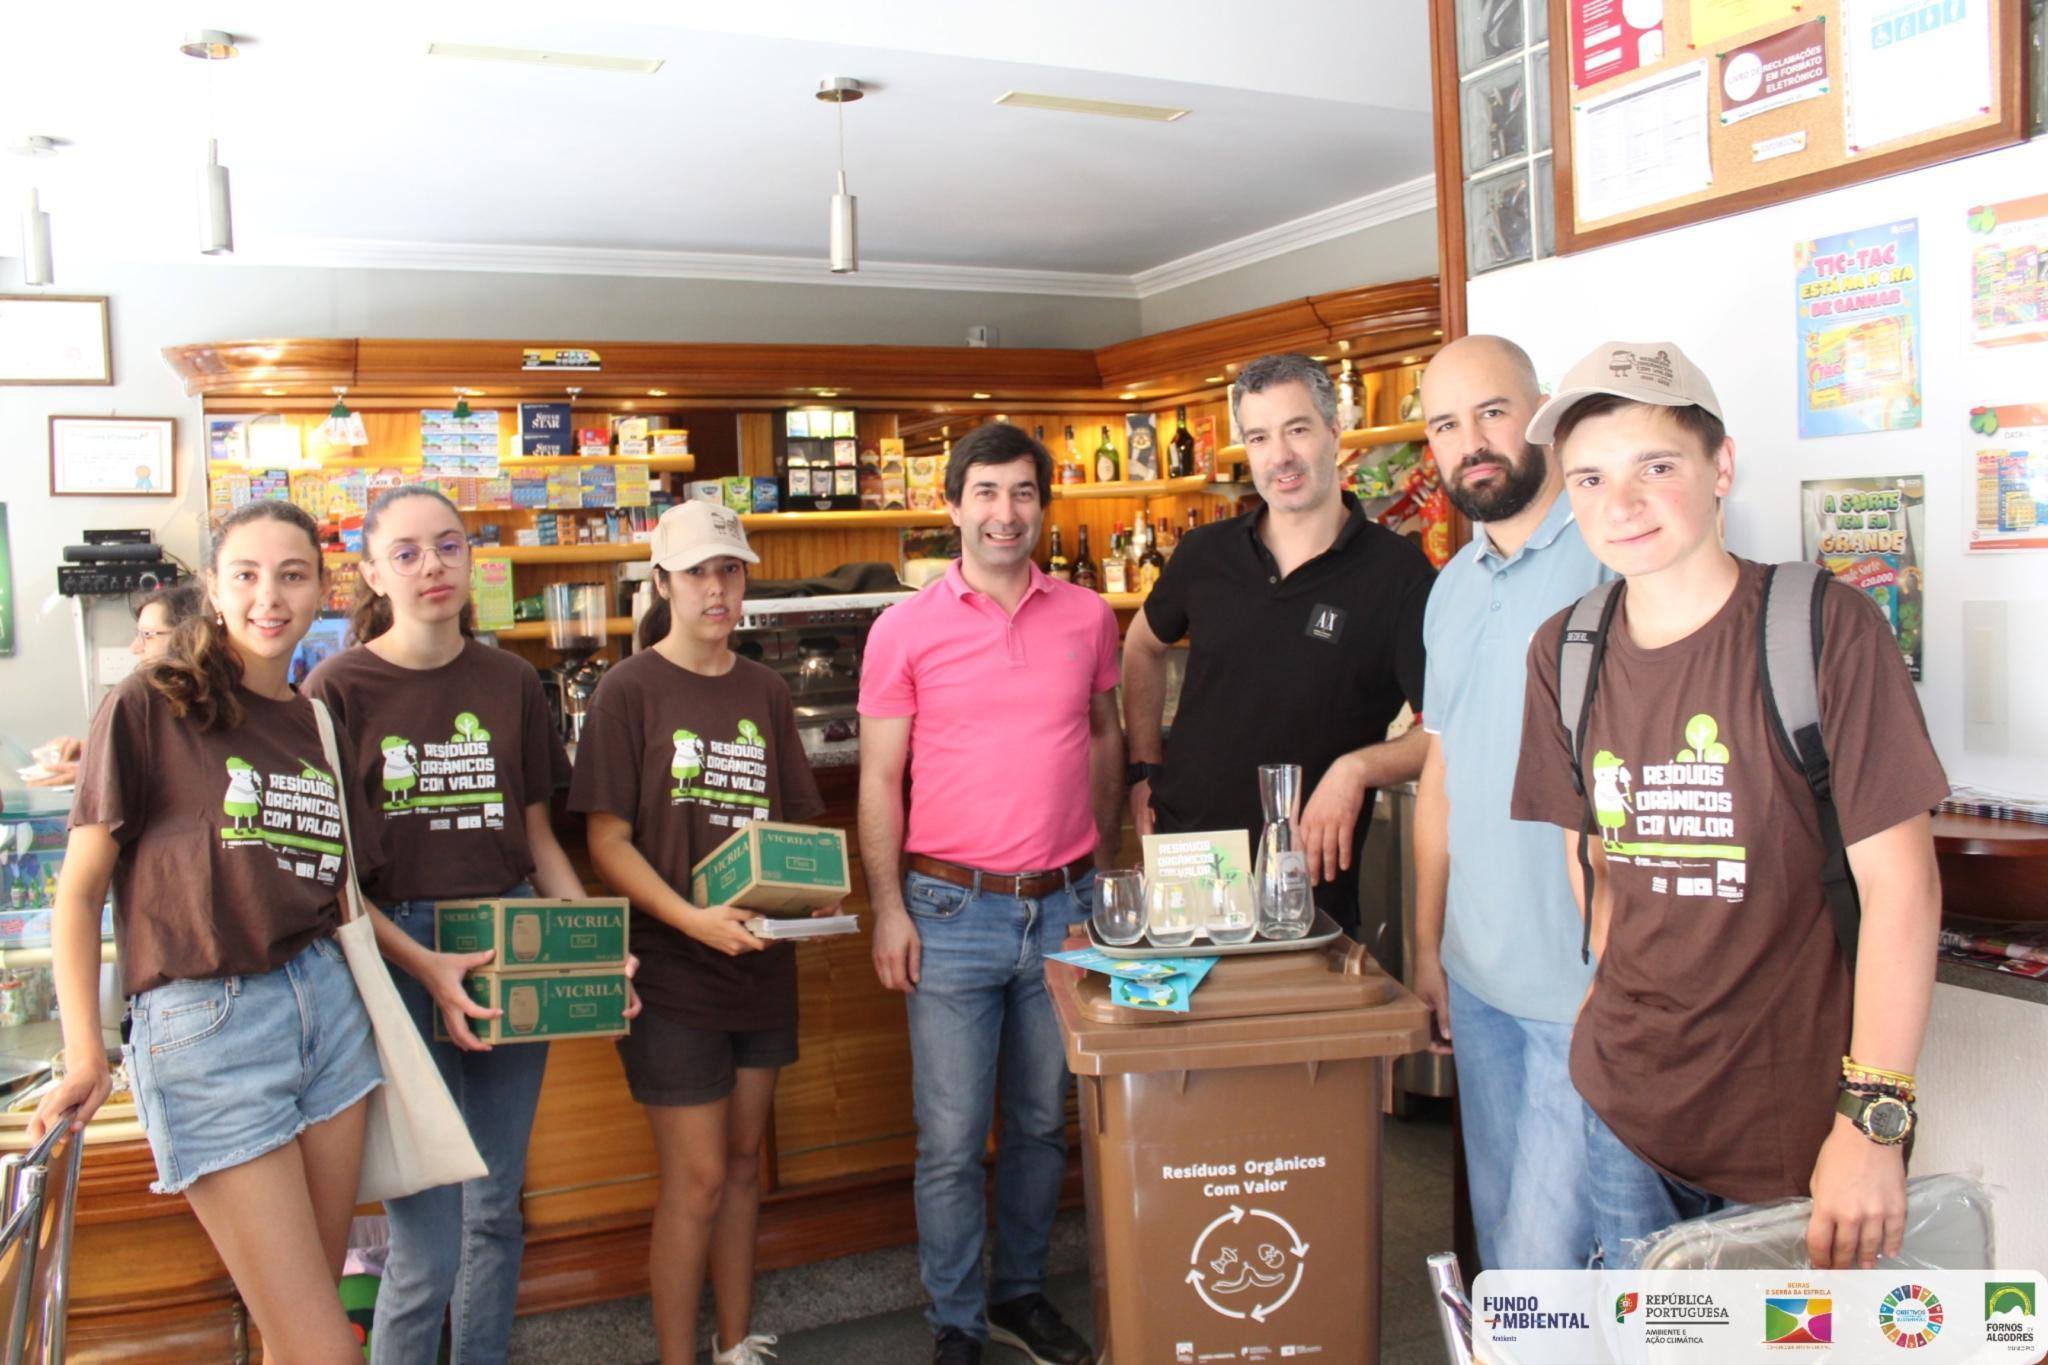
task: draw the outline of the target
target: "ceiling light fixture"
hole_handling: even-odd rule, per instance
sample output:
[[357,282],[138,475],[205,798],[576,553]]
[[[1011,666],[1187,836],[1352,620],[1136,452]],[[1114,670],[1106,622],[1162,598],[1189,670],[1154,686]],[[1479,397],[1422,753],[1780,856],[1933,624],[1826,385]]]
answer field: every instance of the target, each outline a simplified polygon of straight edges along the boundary
[[[39,191],[32,185],[21,221],[21,249],[24,283],[35,287],[54,283],[49,214],[40,208]],[[38,158],[55,155],[58,145],[57,139],[41,135],[31,135],[9,150],[20,156]]]
[[821,83],[815,95],[816,99],[834,104],[838,131],[838,167],[835,193],[830,197],[829,260],[831,273],[853,273],[858,271],[857,232],[857,197],[848,194],[844,158],[843,112],[845,104],[863,98],[865,91],[860,81],[846,77],[826,77]]
[[977,400],[988,400],[992,398],[992,393],[977,391],[970,394],[972,399]]
[[668,396],[668,390],[656,388],[647,390],[647,396],[656,398],[660,398]]
[[1075,113],[1165,123],[1175,122],[1191,112],[1183,108],[1071,97],[1019,91],[1007,91],[993,102],[1000,106]]
[[534,64],[622,74],[653,75],[664,65],[663,59],[624,57],[534,49],[521,49],[462,43],[428,42],[427,56],[435,57]]
[[[200,252],[209,255],[231,254],[234,248],[228,169],[219,164],[217,139],[209,136],[207,161],[200,174]],[[182,54],[213,63],[233,58],[238,53],[232,35],[220,30],[202,30],[188,37],[180,47]],[[212,99],[214,82],[210,76],[208,86],[209,122],[213,121]]]
[[1226,377],[1221,375],[1205,377],[1203,382],[1212,384],[1225,382]]

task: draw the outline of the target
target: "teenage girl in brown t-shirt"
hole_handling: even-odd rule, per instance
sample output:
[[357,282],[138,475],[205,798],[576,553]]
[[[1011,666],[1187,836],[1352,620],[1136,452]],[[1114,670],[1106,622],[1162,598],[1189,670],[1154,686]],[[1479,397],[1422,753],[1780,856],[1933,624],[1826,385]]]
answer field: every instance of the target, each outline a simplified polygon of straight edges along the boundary
[[[586,891],[551,829],[549,794],[567,768],[534,668],[522,658],[474,641],[467,532],[454,504],[433,488],[406,485],[381,495],[366,513],[352,648],[323,662],[305,684],[334,711],[364,817],[355,827],[364,883],[401,930],[426,949],[434,945],[436,901],[511,896],[582,897]],[[433,1358],[445,1318],[452,1323],[454,1360],[503,1360],[509,1341],[523,1249],[522,1189],[526,1154],[549,1051],[545,1042],[494,1049],[477,1041],[461,1013],[447,1015],[448,1042],[435,1040],[436,1000],[419,984],[400,979],[400,991],[489,1169],[485,1176],[386,1201],[392,1240],[370,1340],[372,1365],[406,1365]],[[479,781],[460,791],[423,788],[449,762]],[[435,759],[435,750],[460,747],[462,759]]]
[[[86,748],[53,923],[53,963],[65,1040],[65,1074],[31,1120],[35,1136],[66,1115],[79,1132],[112,1090],[98,1006],[100,909],[113,885],[124,989],[131,998],[127,1069],[158,1169],[158,1190],[186,1194],[270,1349],[279,1359],[337,1365],[362,1355],[336,1294],[358,1187],[367,1095],[382,1079],[368,1018],[334,939],[345,851],[340,819],[347,775],[329,772],[311,705],[288,684],[289,659],[319,611],[325,581],[315,522],[293,504],[263,500],[232,512],[213,534],[206,609],[177,628],[165,659],[140,668],[101,707]],[[442,998],[461,998],[462,959],[421,950],[374,910],[379,947]]]
[[[587,813],[591,858],[609,888],[632,899],[645,965],[649,1009],[620,1047],[631,1090],[646,1108],[662,1175],[649,1252],[656,1334],[664,1365],[694,1360],[699,1301],[707,1271],[716,1297],[715,1365],[766,1365],[759,1347],[775,1339],[750,1333],[760,1155],[779,1069],[796,1058],[794,973],[762,972],[753,992],[776,1000],[726,998],[721,981],[734,958],[764,965],[793,951],[791,944],[768,945],[743,927],[752,910],[692,905],[682,888],[689,861],[675,857],[679,845],[698,857],[697,838],[758,818],[802,820],[820,813],[816,787],[798,744],[786,685],[771,671],[734,653],[729,638],[742,613],[748,564],[757,563],[736,513],[696,500],[663,513],[652,547],[658,604],[642,624],[641,651],[606,675],[594,698],[578,752],[570,805]],[[742,761],[762,774],[727,768],[726,751],[760,756]],[[706,996],[718,1002],[710,1017],[682,1006]]]

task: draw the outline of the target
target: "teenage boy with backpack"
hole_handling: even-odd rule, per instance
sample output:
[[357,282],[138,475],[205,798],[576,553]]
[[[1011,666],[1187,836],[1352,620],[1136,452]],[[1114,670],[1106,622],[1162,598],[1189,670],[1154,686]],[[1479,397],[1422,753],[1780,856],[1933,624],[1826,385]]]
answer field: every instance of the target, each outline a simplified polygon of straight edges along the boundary
[[1530,423],[1528,441],[1552,444],[1578,524],[1595,556],[1621,577],[1546,623],[1531,642],[1523,743],[1511,813],[1564,828],[1568,863],[1583,871],[1588,945],[1599,966],[1574,1028],[1570,1073],[1588,1106],[1588,1164],[1596,1237],[1608,1267],[1631,1265],[1636,1242],[1673,1223],[1735,1204],[1812,1195],[1807,1245],[1816,1268],[1866,1266],[1899,1250],[1905,1217],[1904,1143],[1914,1121],[1912,1075],[1932,996],[1941,897],[1928,813],[1949,791],[1901,656],[1885,622],[1863,594],[1798,566],[1767,567],[1729,554],[1718,515],[1734,475],[1734,453],[1710,382],[1674,344],[1605,343],[1576,365]]

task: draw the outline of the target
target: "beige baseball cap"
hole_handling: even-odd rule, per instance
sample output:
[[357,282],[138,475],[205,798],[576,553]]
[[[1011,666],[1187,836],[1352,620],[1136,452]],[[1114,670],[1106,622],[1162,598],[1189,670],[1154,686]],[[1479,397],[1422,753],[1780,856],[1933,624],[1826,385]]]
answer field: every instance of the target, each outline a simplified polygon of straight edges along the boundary
[[1723,417],[1719,401],[1706,375],[1674,344],[1667,342],[1613,342],[1603,343],[1569,369],[1556,392],[1538,409],[1527,429],[1526,440],[1533,444],[1550,444],[1562,414],[1580,399],[1597,395],[1611,395],[1645,403],[1675,407],[1700,406],[1718,419]]
[[651,540],[651,559],[655,566],[668,571],[682,571],[715,557],[730,556],[751,564],[759,564],[759,555],[750,549],[739,513],[704,500],[692,499],[668,508],[660,517]]

